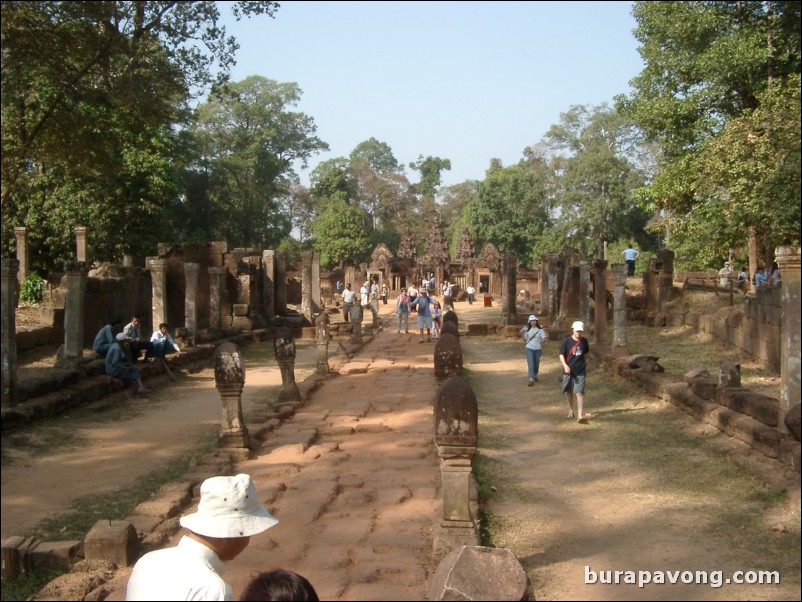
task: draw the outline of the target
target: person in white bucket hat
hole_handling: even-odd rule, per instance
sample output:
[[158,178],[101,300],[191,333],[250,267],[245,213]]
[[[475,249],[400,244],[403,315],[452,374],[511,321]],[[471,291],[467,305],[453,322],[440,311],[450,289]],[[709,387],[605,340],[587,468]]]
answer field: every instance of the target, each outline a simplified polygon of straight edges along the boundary
[[565,395],[569,411],[567,416],[568,420],[574,418],[574,411],[573,398],[576,394],[577,406],[577,422],[585,423],[588,415],[583,413],[584,407],[584,401],[586,370],[586,358],[590,351],[587,339],[583,337],[584,325],[580,320],[572,323],[572,335],[565,338],[561,345],[559,358],[563,368],[563,374],[561,378],[561,390]]
[[251,537],[276,525],[279,521],[259,503],[255,487],[249,474],[240,474],[235,476],[219,476],[206,479],[200,487],[200,501],[196,512],[182,516],[179,523],[188,531],[175,547],[149,552],[136,562],[127,585],[126,600],[233,600],[232,587],[221,578],[225,561],[234,560],[248,545]]

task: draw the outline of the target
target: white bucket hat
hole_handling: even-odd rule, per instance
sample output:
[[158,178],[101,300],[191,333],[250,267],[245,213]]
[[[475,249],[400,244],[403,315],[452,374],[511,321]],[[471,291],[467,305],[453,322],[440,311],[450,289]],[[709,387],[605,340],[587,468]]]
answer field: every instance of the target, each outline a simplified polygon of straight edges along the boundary
[[533,314],[529,316],[528,321],[529,322],[533,321],[537,321],[538,319],[536,315]]
[[583,322],[579,321],[575,321],[572,325],[572,330],[577,331],[584,331],[584,326]]
[[199,535],[218,538],[235,538],[255,535],[277,524],[278,520],[267,511],[258,501],[257,494],[250,475],[241,474],[234,476],[222,476],[206,479],[202,484],[200,490],[200,501],[196,512],[180,517],[180,525]]

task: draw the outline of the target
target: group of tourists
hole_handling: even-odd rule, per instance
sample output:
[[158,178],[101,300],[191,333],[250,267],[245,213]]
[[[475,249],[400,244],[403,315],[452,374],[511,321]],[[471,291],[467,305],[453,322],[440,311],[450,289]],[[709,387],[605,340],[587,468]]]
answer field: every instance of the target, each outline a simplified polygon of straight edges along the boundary
[[145,352],[144,361],[162,358],[171,353],[182,351],[170,334],[167,323],[161,323],[158,330],[153,332],[149,340],[141,335],[140,317],[133,315],[130,322],[123,326],[123,321],[116,317],[98,331],[93,343],[93,349],[99,357],[105,357],[105,374],[131,383],[134,396],[149,393],[150,389],[144,386],[139,368],[135,365],[140,359],[141,353]]

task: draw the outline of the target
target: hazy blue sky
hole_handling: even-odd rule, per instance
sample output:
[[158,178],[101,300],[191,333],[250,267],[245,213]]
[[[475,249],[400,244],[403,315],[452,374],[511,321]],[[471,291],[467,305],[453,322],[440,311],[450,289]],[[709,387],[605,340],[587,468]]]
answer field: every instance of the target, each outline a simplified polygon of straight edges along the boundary
[[[274,20],[263,16],[236,22],[224,6],[226,28],[241,44],[231,78],[237,81],[256,74],[281,82],[296,82],[304,94],[296,108],[315,119],[319,137],[329,144],[332,151],[313,157],[310,168],[327,159],[349,155],[356,145],[372,137],[389,145],[398,161],[406,165],[424,155],[450,159],[453,168],[443,173],[444,186],[483,177],[492,157],[500,159],[505,166],[518,162],[524,148],[537,142],[571,105],[612,104],[615,94],[629,92],[629,82],[643,67],[632,32],[631,2],[338,2],[282,1]],[[417,173],[407,168],[409,180],[417,182]],[[308,172],[301,172],[302,184],[308,184]]]

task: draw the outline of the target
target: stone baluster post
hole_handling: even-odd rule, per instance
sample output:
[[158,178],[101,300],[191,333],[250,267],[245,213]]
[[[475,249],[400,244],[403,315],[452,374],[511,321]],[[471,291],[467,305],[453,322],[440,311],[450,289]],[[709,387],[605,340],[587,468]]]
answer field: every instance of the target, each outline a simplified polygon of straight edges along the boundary
[[18,394],[16,328],[15,308],[16,304],[17,275],[19,267],[18,259],[2,258],[0,274],[1,281],[0,294],[0,313],[1,369],[2,379],[0,404],[4,409],[17,405],[19,398]]
[[310,250],[303,250],[301,254],[302,295],[300,312],[304,318],[307,324],[315,324],[315,317],[313,312],[312,293],[312,262],[313,252]]
[[331,371],[328,362],[328,350],[329,342],[331,337],[330,332],[330,319],[327,313],[324,312],[317,317],[316,322],[316,344],[318,352],[318,358],[316,371],[321,374],[327,374]]
[[546,264],[545,295],[541,298],[545,300],[542,304],[541,310],[546,309],[542,312],[554,319],[558,318],[559,313],[560,291],[560,274],[559,255],[556,253],[548,253]]
[[626,328],[627,326],[626,301],[627,266],[624,264],[616,263],[611,266],[614,276],[615,281],[614,300],[614,334],[613,347],[626,348],[627,344]]
[[434,440],[440,460],[443,502],[441,524],[435,536],[433,555],[437,561],[455,548],[465,545],[479,545],[479,532],[474,510],[471,506],[470,489],[472,474],[472,460],[476,452],[478,425],[478,407],[475,394],[463,378],[456,376],[445,381],[436,394],[434,413]]
[[657,311],[662,313],[666,311],[666,305],[670,300],[673,286],[674,270],[673,264],[674,262],[674,251],[667,249],[662,249],[657,252],[658,267],[656,287],[657,285]]
[[323,305],[321,291],[320,264],[320,253],[315,252],[312,257],[311,276],[312,287],[311,285],[311,299],[312,315],[317,315],[323,311]]
[[275,252],[272,250],[264,250],[262,254],[263,271],[263,289],[265,313],[265,319],[269,322],[273,319],[276,313],[275,298]]
[[80,227],[75,227],[74,231],[76,236],[76,260],[79,262],[87,262],[88,260],[87,244],[88,240],[88,227],[78,226]]
[[222,316],[222,305],[224,285],[224,276],[226,272],[226,267],[209,267],[208,271],[210,279],[210,302],[209,306],[210,310],[210,328],[221,328]]
[[28,229],[25,227],[15,227],[14,232],[16,239],[16,256],[19,267],[17,274],[18,281],[22,282],[28,274],[29,268],[29,250]]
[[151,277],[152,299],[152,327],[154,331],[158,329],[161,323],[167,323],[166,300],[166,279],[167,261],[161,258],[154,258],[149,261],[149,269]]
[[800,260],[800,247],[783,246],[774,250],[781,277],[781,298],[782,316],[780,349],[781,369],[781,382],[778,424],[780,429],[788,431],[783,418],[790,408],[800,403],[800,359],[801,355],[799,326],[800,322],[800,304],[802,297],[800,290],[801,265]]
[[88,274],[85,262],[66,261],[64,265],[65,277],[67,291],[65,301],[64,326],[64,345],[59,354],[57,362],[60,366],[77,367],[83,355],[84,333],[85,297],[86,280]]
[[355,301],[350,310],[350,319],[352,327],[352,333],[351,342],[354,344],[363,344],[362,331],[362,324],[364,315],[363,308],[358,300]]
[[185,278],[185,327],[187,330],[189,339],[194,343],[197,335],[197,328],[198,324],[197,315],[197,296],[199,276],[199,263],[188,262],[184,264]]
[[595,303],[594,336],[594,342],[598,343],[602,343],[605,339],[607,323],[607,300],[606,269],[608,264],[608,260],[598,259],[594,259],[592,263],[594,275],[594,299]]
[[452,334],[442,333],[436,342],[434,352],[434,373],[436,378],[444,378],[452,376],[462,376],[463,370],[463,357],[460,342],[458,338]]
[[590,292],[591,288],[591,275],[592,261],[587,259],[581,259],[579,263],[580,277],[579,287],[580,315],[580,319],[584,322],[586,330],[589,330],[592,323],[591,316]]
[[516,300],[517,296],[517,288],[516,284],[518,259],[516,255],[511,253],[506,253],[503,258],[502,265],[503,274],[502,279],[503,298],[502,299],[502,320],[505,325],[517,325],[518,321]]
[[219,345],[215,352],[215,384],[221,397],[222,407],[222,421],[219,436],[219,443],[221,447],[236,448],[247,448],[250,444],[248,431],[244,422],[241,403],[241,397],[245,379],[245,366],[238,348],[235,344],[228,342]]
[[296,355],[295,341],[292,331],[288,328],[284,327],[276,328],[274,342],[275,355],[279,366],[282,379],[282,386],[279,392],[278,399],[281,402],[300,402],[300,392],[296,383],[294,371],[294,367]]

